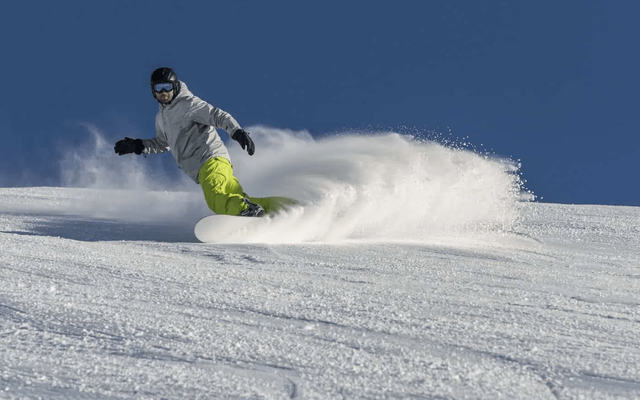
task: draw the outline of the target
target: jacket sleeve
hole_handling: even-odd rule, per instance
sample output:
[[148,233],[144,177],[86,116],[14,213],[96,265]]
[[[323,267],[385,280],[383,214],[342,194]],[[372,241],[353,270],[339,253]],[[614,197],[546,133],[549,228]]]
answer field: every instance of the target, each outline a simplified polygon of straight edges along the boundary
[[144,147],[143,154],[158,153],[163,153],[169,150],[169,147],[166,135],[161,129],[156,118],[156,137],[152,139],[144,139],[143,141]]
[[212,126],[215,128],[224,129],[230,136],[235,131],[242,128],[237,121],[228,113],[194,96],[194,101],[190,111],[192,120],[200,124]]

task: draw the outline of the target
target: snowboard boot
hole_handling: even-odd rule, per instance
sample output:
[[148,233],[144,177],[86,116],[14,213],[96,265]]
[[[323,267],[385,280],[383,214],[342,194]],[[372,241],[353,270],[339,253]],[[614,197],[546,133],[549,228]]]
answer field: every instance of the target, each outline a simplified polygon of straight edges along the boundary
[[248,208],[240,213],[239,215],[241,216],[250,217],[260,217],[264,216],[265,212],[264,208],[261,205],[250,202],[246,197],[243,201],[247,204]]

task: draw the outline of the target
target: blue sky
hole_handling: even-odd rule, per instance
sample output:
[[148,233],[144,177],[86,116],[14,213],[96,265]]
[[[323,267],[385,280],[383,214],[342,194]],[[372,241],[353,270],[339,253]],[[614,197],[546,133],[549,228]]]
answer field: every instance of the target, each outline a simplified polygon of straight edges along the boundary
[[127,134],[147,138],[154,136],[153,119],[158,108],[147,87],[151,71],[160,66],[172,66],[196,95],[233,114],[244,127],[259,124],[275,127],[308,130],[318,136],[350,129],[375,131],[385,129],[422,133],[437,131],[466,139],[480,149],[521,160],[527,186],[546,202],[640,205],[640,188],[636,175],[640,170],[639,56],[637,48],[640,2],[627,0],[503,1],[272,1],[237,0],[221,1],[25,1],[3,2],[0,23],[4,96],[0,104],[0,131],[4,153],[0,160],[0,184],[13,186],[57,184],[56,164],[63,148],[90,140],[81,123],[96,124],[113,142]]

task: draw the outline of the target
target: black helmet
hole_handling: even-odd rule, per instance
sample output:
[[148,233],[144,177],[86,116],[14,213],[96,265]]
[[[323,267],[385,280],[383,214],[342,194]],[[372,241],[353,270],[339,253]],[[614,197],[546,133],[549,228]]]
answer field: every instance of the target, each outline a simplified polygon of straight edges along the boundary
[[177,96],[180,91],[181,86],[177,76],[175,72],[170,68],[162,67],[157,69],[152,73],[151,77],[150,82],[152,93],[154,93],[154,84],[163,83],[173,83],[175,90],[173,98]]

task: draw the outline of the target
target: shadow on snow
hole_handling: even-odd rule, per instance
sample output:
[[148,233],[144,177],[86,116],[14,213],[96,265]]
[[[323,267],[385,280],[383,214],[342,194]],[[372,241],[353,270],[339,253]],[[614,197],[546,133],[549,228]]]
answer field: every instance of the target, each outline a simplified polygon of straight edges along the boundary
[[5,233],[25,235],[59,237],[72,240],[92,242],[99,241],[147,241],[170,242],[198,242],[193,232],[193,227],[196,221],[184,221],[184,223],[176,221],[125,221],[89,218],[74,216],[46,216],[46,220],[35,219],[26,221],[27,225],[24,230],[6,231],[0,231]]

